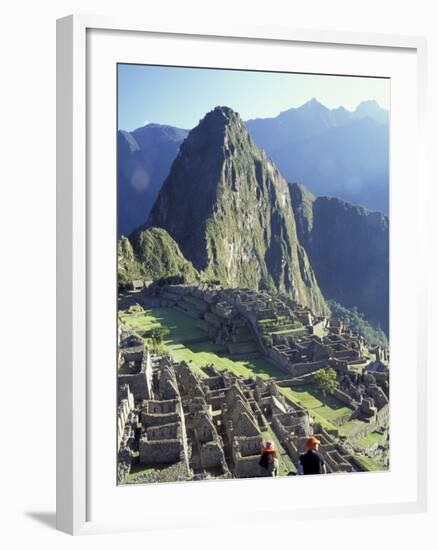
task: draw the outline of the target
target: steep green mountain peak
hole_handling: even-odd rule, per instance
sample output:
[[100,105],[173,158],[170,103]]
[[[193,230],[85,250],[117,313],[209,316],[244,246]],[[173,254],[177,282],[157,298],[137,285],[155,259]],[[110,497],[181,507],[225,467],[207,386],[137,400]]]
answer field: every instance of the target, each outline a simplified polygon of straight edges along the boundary
[[144,227],[160,227],[166,230],[179,246],[182,253],[205,276],[221,280],[224,285],[287,291],[299,302],[309,306],[316,312],[328,312],[305,251],[298,241],[288,185],[272,161],[255,145],[238,113],[227,107],[216,107],[206,115],[189,134],[183,143]]

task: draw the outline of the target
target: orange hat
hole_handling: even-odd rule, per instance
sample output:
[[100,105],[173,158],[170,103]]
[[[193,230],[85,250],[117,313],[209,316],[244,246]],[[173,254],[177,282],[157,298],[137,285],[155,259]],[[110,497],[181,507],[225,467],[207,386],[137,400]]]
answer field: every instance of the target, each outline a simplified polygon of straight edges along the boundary
[[266,441],[262,447],[262,451],[265,452],[275,452],[275,447],[273,442],[271,441]]
[[320,440],[313,436],[307,438],[305,445],[305,449],[308,450],[313,448],[316,444],[320,444]]

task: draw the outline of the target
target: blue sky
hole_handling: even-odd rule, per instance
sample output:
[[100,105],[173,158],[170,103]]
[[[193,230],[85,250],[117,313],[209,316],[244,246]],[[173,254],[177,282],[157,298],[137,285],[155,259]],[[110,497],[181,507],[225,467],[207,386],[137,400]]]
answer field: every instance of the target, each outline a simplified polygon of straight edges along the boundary
[[118,69],[118,128],[130,131],[151,122],[170,125],[187,129],[193,128],[205,114],[217,105],[227,105],[239,113],[243,119],[273,117],[292,107],[297,107],[314,97],[328,108],[343,106],[349,110],[354,110],[361,101],[374,99],[383,107],[389,109],[390,80],[385,79],[322,75],[293,74],[173,67],[166,67],[119,64]]

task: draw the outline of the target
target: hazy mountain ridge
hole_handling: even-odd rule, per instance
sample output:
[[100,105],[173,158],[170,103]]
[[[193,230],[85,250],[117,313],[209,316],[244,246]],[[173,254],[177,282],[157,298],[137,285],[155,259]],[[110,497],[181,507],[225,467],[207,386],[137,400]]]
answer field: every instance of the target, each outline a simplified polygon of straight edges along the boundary
[[290,184],[290,189],[297,227],[298,238],[306,250],[324,296],[338,302],[347,308],[356,307],[373,325],[381,327],[388,336],[389,324],[389,223],[387,217],[377,212],[372,212],[339,199],[328,197],[315,197],[302,185]]
[[320,134],[327,129],[343,126],[351,120],[350,114],[345,108],[341,107],[333,110],[329,109],[314,98],[301,106],[296,108],[291,108],[285,111],[280,112],[276,117],[249,119],[245,123],[256,144],[267,151],[271,151],[283,146],[287,143],[291,144],[299,141],[308,139]]
[[149,124],[132,132],[120,130],[118,134],[118,220],[119,226],[118,231],[119,235],[127,235],[134,229],[145,222],[154,203],[164,180],[168,175],[171,164],[178,152],[180,145],[189,131],[168,126]]
[[383,109],[374,101],[362,102],[352,113],[341,107],[330,110],[314,99],[301,106],[285,111],[273,118],[248,120],[246,124],[256,144],[265,150],[277,165],[284,177],[289,181],[302,181],[314,194],[335,196],[373,210],[388,212],[389,174],[389,138],[388,111]]

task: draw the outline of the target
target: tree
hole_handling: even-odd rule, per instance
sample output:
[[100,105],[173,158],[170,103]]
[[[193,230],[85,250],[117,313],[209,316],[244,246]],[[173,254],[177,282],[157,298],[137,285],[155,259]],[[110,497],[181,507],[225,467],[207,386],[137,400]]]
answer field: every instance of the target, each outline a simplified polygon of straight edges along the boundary
[[337,378],[336,372],[332,367],[326,370],[322,369],[316,372],[314,376],[314,380],[318,388],[323,394],[324,402],[325,404],[327,394],[332,394],[339,385]]

